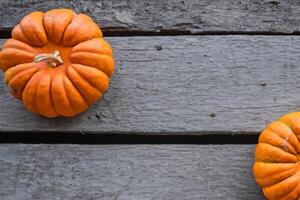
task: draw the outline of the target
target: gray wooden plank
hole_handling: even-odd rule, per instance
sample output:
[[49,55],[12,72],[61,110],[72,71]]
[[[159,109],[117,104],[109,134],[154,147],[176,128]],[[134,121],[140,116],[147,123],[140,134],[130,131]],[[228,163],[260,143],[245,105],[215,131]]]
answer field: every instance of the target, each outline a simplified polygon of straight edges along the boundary
[[67,8],[71,8],[79,12],[83,12],[92,16],[104,29],[117,30],[132,30],[157,32],[165,30],[169,30],[186,31],[194,33],[198,33],[210,31],[215,31],[238,32],[242,31],[251,32],[257,31],[262,32],[273,32],[292,33],[300,30],[300,2],[293,0],[228,0],[224,1],[214,0],[156,0],[152,1],[118,0],[77,0],[69,1],[65,0],[61,1],[51,0],[46,1],[42,0],[13,0],[15,1],[0,0],[0,25],[1,29],[5,29],[13,27],[23,16],[33,11],[38,10],[45,11],[50,9],[62,7]]
[[10,95],[7,88],[2,80],[0,87],[0,131],[58,131],[90,133],[167,134],[206,134],[219,132],[223,134],[258,133],[270,122],[288,112],[299,110],[300,96],[298,92],[300,87],[299,59],[300,55],[300,37],[294,36],[278,36],[274,37],[264,36],[179,36],[177,37],[119,37],[107,38],[114,48],[116,63],[116,71],[112,78],[110,87],[102,100],[93,106],[86,112],[73,118],[46,119],[27,112],[21,103]]
[[1,144],[0,149],[0,196],[5,199],[81,199],[148,200],[152,199],[171,200],[219,199],[238,200],[263,199],[261,190],[256,184],[252,174],[252,169],[254,149],[254,145],[150,145],[91,145],[41,145],[19,144]]

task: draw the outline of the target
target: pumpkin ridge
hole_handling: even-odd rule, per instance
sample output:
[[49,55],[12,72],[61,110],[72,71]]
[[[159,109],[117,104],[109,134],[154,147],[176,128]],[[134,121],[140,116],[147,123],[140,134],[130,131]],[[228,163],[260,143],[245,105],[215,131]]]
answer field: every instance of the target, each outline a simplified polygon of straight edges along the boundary
[[[28,37],[24,32],[22,27],[20,23],[20,29],[22,33],[22,34],[26,40],[30,43],[32,42],[28,39]],[[28,43],[24,41],[26,44],[30,45],[32,44],[28,44]]]
[[[63,77],[62,79],[62,83],[63,89],[64,92],[68,102],[70,106],[70,108],[74,114],[76,112],[73,107],[75,105],[72,105],[72,101],[71,103],[70,98],[67,92],[66,91],[65,81]],[[82,96],[80,93],[81,97],[82,97]],[[66,75],[65,77],[67,78]]]
[[67,110],[69,111],[70,106],[71,106],[65,91],[63,84],[64,74],[59,74],[53,77],[52,76],[51,89],[51,94],[53,105],[57,113],[62,116],[65,116],[65,111]]
[[[264,188],[270,188],[285,181],[286,179],[291,178],[291,177],[296,175],[296,173],[290,175],[286,177],[285,177],[282,179],[272,184],[268,185],[263,185],[263,187],[260,183],[259,185]],[[277,175],[280,175],[281,173],[279,174],[275,174],[271,176],[266,177],[269,179],[275,179],[273,178]],[[259,179],[261,180],[264,178],[259,178],[258,177],[258,181],[259,183]],[[292,171],[291,169],[290,171]]]
[[[289,142],[289,140],[291,133],[289,133],[287,137],[284,138],[276,132],[271,129],[266,129],[268,130],[264,130],[261,135],[259,141],[259,143],[265,143],[270,144],[279,148],[283,148],[282,149],[295,155],[297,155],[298,151],[297,150],[294,146],[294,145]],[[268,139],[269,138],[265,138],[261,139],[261,138],[264,134],[264,133],[266,134],[269,133],[268,135],[272,133],[272,138],[276,138],[278,140],[282,140],[284,141],[283,144],[277,144],[279,145],[281,146],[278,146],[274,144],[269,143],[269,142],[264,140],[264,139]],[[291,147],[294,152],[289,151],[289,147]],[[269,131],[266,133],[265,133],[265,131]]]
[[[269,165],[286,165],[290,167],[290,169],[286,170],[287,169],[283,169],[283,170],[279,172],[282,173],[280,172],[285,172],[290,170],[294,170],[296,169],[293,169],[297,167],[297,163],[267,163],[263,161],[257,161],[256,164]],[[278,173],[278,171],[276,172],[270,174],[273,174]],[[299,164],[298,169],[300,166]]]
[[59,115],[59,112],[57,111],[55,106],[54,105],[53,97],[52,92],[52,81],[53,83],[52,78],[50,75],[49,93],[50,101],[50,103],[52,108],[56,114],[57,115]]
[[106,53],[91,51],[87,51],[75,50],[77,51],[73,51],[72,50],[71,55],[76,54],[74,55],[81,53],[93,54],[101,56],[106,56],[112,58],[112,55],[108,54],[110,53]]
[[[35,67],[30,67],[30,68],[23,70],[18,73],[11,79],[7,85],[10,87],[11,83],[12,82],[16,79],[20,78],[19,77],[19,76],[23,76],[26,73],[34,68],[35,68]],[[26,86],[30,80],[33,76],[34,75],[38,72],[39,72],[39,69],[36,67],[35,71],[34,73],[33,71],[33,73],[24,84],[24,86],[22,87],[20,92],[21,96],[18,98],[22,100],[22,95],[24,90]]]
[[[3,47],[5,47],[5,49],[9,49],[10,48],[24,51],[28,51],[33,54],[37,53],[36,49],[32,47],[28,44],[25,42],[12,38],[8,40],[3,44]],[[23,46],[26,45],[25,47]]]
[[[23,51],[23,50],[16,49],[12,48],[7,48],[0,52],[0,55],[2,52],[2,56],[6,56],[5,55],[8,57],[12,56],[10,55],[6,55],[11,53],[8,51],[13,51],[23,54],[21,53],[26,52],[23,55],[27,56],[28,57],[24,58],[23,62],[16,62],[17,60],[18,59],[14,59],[13,62],[9,58],[10,63],[8,62],[7,64],[7,59],[5,60],[4,58],[2,61],[2,66],[0,66],[0,67],[4,72],[8,70],[8,69],[16,66],[20,64],[27,64],[32,63],[33,60],[30,54],[32,54],[31,53]],[[19,56],[15,54],[15,55],[13,56],[18,58]],[[14,61],[15,63],[13,63]]]
[[[41,43],[42,44],[43,43],[41,39],[38,37],[36,37],[40,44]],[[42,22],[43,28],[43,29],[45,33],[46,35],[45,28],[43,24]],[[46,37],[48,40],[47,36],[47,34]],[[43,13],[43,15],[44,15],[44,14]],[[43,46],[44,46],[44,45],[43,44]]]
[[[84,77],[83,76],[79,70],[77,69],[78,68],[73,66],[77,64],[72,64],[71,66],[78,74],[81,78],[87,81],[90,85],[91,86],[93,87],[101,93],[101,97],[105,91],[106,90],[102,91],[100,88],[100,87],[94,84],[88,79]],[[109,82],[109,77],[103,72],[101,70],[95,69],[97,70],[104,74],[108,79]],[[81,65],[87,68],[92,68],[94,67],[85,66],[87,65]]]
[[71,55],[76,54],[74,55],[82,53],[92,54],[96,55],[101,56],[112,58],[112,56],[106,53],[102,53],[89,51],[81,51],[77,50],[79,51],[71,52]]
[[53,27],[54,21],[51,22],[51,32],[49,37],[47,30],[45,26],[45,17],[46,13],[44,13],[42,20],[43,27],[45,31],[48,41],[51,35],[52,37],[53,33]]
[[[256,176],[258,176],[257,179],[258,181],[257,182],[261,184],[258,184],[263,187],[270,187],[281,182],[290,177],[296,174],[297,172],[297,166],[294,166],[288,170],[285,170],[285,169],[279,172],[275,172],[270,174],[268,174],[268,176],[259,177],[259,175]],[[258,180],[263,180],[268,179],[274,180],[276,177],[277,176],[284,174],[285,173],[293,173],[289,175],[278,180],[276,180],[276,182],[272,184],[262,184],[260,183],[263,182]],[[262,161],[258,161],[257,164],[260,163],[268,165],[283,165],[281,164],[285,165],[285,164],[289,165],[293,164],[294,165],[298,165],[295,163],[266,163]]]
[[[289,195],[299,188],[299,182],[298,182],[293,190],[283,197],[283,199],[285,199],[289,197]],[[300,195],[300,193],[298,193],[296,199],[298,200]],[[298,173],[299,173],[299,172],[298,171]]]
[[[47,39],[47,43],[45,45],[41,45],[43,46],[47,45],[49,38],[47,34],[46,29],[44,23],[44,18],[45,14],[43,11],[43,17],[42,15],[41,22],[43,23],[41,23],[45,34]],[[38,38],[39,42],[41,43],[43,42],[39,39],[41,38]]]
[[[100,57],[102,57],[102,59],[106,57],[112,60],[113,62],[113,58],[111,56],[103,54],[100,54],[92,52],[74,52],[76,53],[71,53],[70,58],[74,65],[75,64],[80,64],[88,66],[84,63],[80,62],[79,63],[77,59],[77,62],[74,62],[74,57],[78,56],[79,53],[79,55],[82,54],[90,54]],[[99,65],[99,67],[95,65],[87,65],[89,66],[97,69],[103,72],[109,77],[113,74],[109,72],[111,71],[115,71],[113,69],[111,70],[109,66],[105,65],[107,66],[101,68]],[[101,61],[105,63],[107,62],[103,61]],[[112,66],[113,68],[113,65]]]
[[[75,13],[74,14],[72,17],[72,20],[69,22],[67,26],[65,26],[65,28],[62,34],[59,42],[56,43],[61,43],[61,42],[68,27],[73,21],[76,15],[77,17],[77,14]],[[44,22],[44,19],[45,13],[43,17],[43,22],[44,30],[46,30]],[[52,25],[51,33],[51,37],[53,34],[53,25]],[[48,34],[47,36],[47,31],[45,31],[48,39],[49,39]],[[54,21],[52,21],[52,24],[55,24],[54,23]],[[57,42],[51,41],[55,43]]]
[[[44,13],[43,19],[42,20],[45,31],[48,39],[55,43],[60,43],[58,42],[60,41],[56,42],[57,38],[55,37],[59,36],[55,34],[56,30],[54,33],[55,28],[57,28],[56,23],[54,22],[60,23],[57,17],[59,18],[61,17],[60,13],[60,9],[53,9]],[[59,32],[61,31],[59,30],[58,30]]]
[[[39,80],[37,84],[36,92],[35,97],[35,105],[38,113],[45,117],[49,117],[50,118],[58,116],[58,114],[53,107],[52,102],[51,95],[50,97],[51,92],[50,89],[51,80],[51,76],[44,71],[41,71],[41,75]],[[46,90],[45,88],[46,85]],[[43,101],[40,100],[45,100]]]
[[[299,146],[300,144],[300,140],[296,133],[294,132],[293,127],[288,124],[288,123],[284,121],[280,118],[281,119],[277,120],[277,121],[281,122],[287,126],[288,127],[289,127],[292,132],[297,139],[298,141]],[[297,153],[299,153],[298,151],[296,148]]]
[[260,143],[265,144],[267,144],[280,149],[284,151],[285,152],[289,153],[296,156],[297,154],[298,153],[294,153],[285,149],[285,148],[289,148],[284,145],[280,146],[277,146],[273,144],[266,142],[262,141],[264,142],[260,142]]
[[[54,27],[53,29],[54,21],[52,21],[51,26],[51,31],[50,35],[52,36],[53,35],[53,31]],[[43,25],[45,30],[47,29],[45,28],[45,24],[44,23],[45,23],[44,18],[45,20],[45,15],[43,16]],[[49,40],[50,37],[47,32],[47,30],[46,32],[47,37]]]
[[60,39],[59,43],[62,43],[62,41],[64,37],[66,31],[69,26],[73,21],[76,15],[77,17],[77,14],[76,14],[75,14],[70,22],[65,28]]
[[[300,196],[300,192],[299,192],[296,198],[298,200],[299,200]],[[298,183],[298,185],[299,185],[299,184]]]
[[31,52],[28,52],[22,49],[9,47],[4,50],[12,50],[21,52],[28,55],[28,57],[31,57],[32,56],[33,58],[36,53],[35,51],[35,53]]
[[[27,109],[34,113],[38,113],[36,107],[35,103],[36,99],[36,92],[38,84],[32,84],[33,81],[38,82],[39,82],[41,74],[41,71],[39,71],[33,75],[24,88],[24,90],[22,94],[22,99],[24,103],[25,104]],[[29,96],[27,93],[30,91],[26,91],[31,89],[33,91],[31,95]],[[28,101],[28,95],[30,99],[29,100],[31,101]],[[26,94],[26,98],[24,97]],[[33,88],[28,88],[31,87]],[[29,107],[28,105],[29,103]]]
[[[287,181],[291,181],[288,179],[294,178],[292,177],[295,176],[299,176],[297,173],[293,174],[293,176],[290,176],[290,177],[281,182],[280,182],[269,187],[264,187],[263,191],[264,191],[265,194],[268,192],[266,190],[270,190],[274,188],[274,187],[278,187],[278,185],[283,184],[283,182]],[[288,191],[279,199],[282,199],[286,196],[292,193],[295,188],[297,188],[297,187],[299,183],[298,183],[292,188],[293,189]],[[266,196],[268,197],[268,195],[266,195]],[[266,191],[266,193],[265,192]]]
[[72,19],[70,23],[68,24],[63,32],[62,36],[60,40],[61,44],[63,39],[64,39],[65,33],[68,29],[68,27],[72,24],[74,20],[78,15],[76,14]]
[[[21,41],[27,44],[27,45],[31,45],[29,40],[28,39],[25,35],[22,29],[20,24],[17,24],[12,31],[12,38],[16,40]],[[25,38],[20,38],[15,35],[18,33],[20,33],[21,36]],[[23,40],[24,39],[26,40]]]
[[20,64],[31,63],[33,60],[33,58],[37,52],[37,50],[29,45],[28,43],[12,38],[4,42],[2,51],[0,51],[0,61],[1,65],[0,68],[4,71],[5,71],[10,68],[16,66]]
[[[268,160],[268,157],[266,160],[266,155],[271,153],[270,152],[270,151],[262,153],[259,153],[263,155],[259,157],[256,155],[255,161],[263,161],[267,163],[296,163],[297,161],[297,156],[288,152],[287,152],[282,149],[267,143],[259,143],[256,148],[256,151],[261,150],[261,148],[266,148],[270,149],[273,153],[278,153],[285,154],[285,157],[289,157],[287,158],[283,158],[286,160],[282,161],[284,159],[280,158],[278,161],[278,158],[273,157],[273,158]],[[254,153],[257,154],[257,153],[258,152]]]
[[[96,37],[80,43],[73,47],[71,54],[72,53],[82,52],[87,53],[95,53],[103,55],[107,55],[111,57],[113,57],[113,52],[110,45],[106,40],[101,37]],[[83,43],[87,43],[92,42],[95,40],[99,40],[99,42],[105,43],[106,46],[104,47],[100,44],[101,46],[102,47],[98,46],[97,48],[90,48],[83,45],[88,45]],[[103,50],[103,49],[109,49],[104,51]]]
[[[94,22],[92,18],[87,15],[80,13],[73,18],[72,23],[68,26],[67,31],[64,35],[62,43],[67,46],[76,46],[76,45],[96,37],[102,37],[102,33],[98,25]],[[75,35],[79,35],[76,38]],[[79,27],[80,23],[82,25]]]
[[[36,67],[38,70],[38,67],[33,65],[34,66],[31,66],[27,65],[32,63],[25,63],[23,64],[19,64],[13,67],[12,67],[5,71],[4,76],[5,74],[4,80],[5,78],[5,83],[6,83],[13,79],[14,77],[15,76],[24,71],[26,71],[32,68]],[[19,71],[18,69],[19,67]],[[25,65],[27,66],[24,66]]]
[[[69,77],[65,76],[64,76],[63,80],[64,88],[66,92],[67,97],[70,103],[70,105],[75,105],[72,102],[72,101],[69,95],[70,95],[67,91],[66,85],[66,81],[67,79],[78,94],[79,94],[85,105],[83,106],[87,107],[85,109],[89,106],[85,98],[84,97],[72,82]],[[77,114],[79,113],[83,111],[84,110],[79,109],[81,110],[75,109],[77,107],[73,107],[71,108],[75,111],[73,112]]]
[[32,96],[34,96],[32,104],[33,104],[34,108],[38,114],[39,112],[39,111],[36,104],[37,96],[37,91],[39,84],[38,83],[39,83],[41,78],[43,77],[41,76],[43,72],[41,71],[39,71],[40,74],[38,78],[37,77],[37,84],[35,85],[35,89],[34,89],[35,91],[34,95]]
[[[23,34],[26,39],[27,40],[31,43],[35,44],[33,45],[36,46],[40,46],[33,43],[36,43],[34,42],[32,42],[32,41],[28,39],[28,36],[24,30],[23,31],[24,27],[22,26],[22,22],[21,20],[20,27],[21,29]],[[37,35],[33,34],[31,34],[30,37],[34,37],[36,42],[37,40],[39,42],[37,43],[43,44],[43,42]],[[30,26],[31,29],[36,30],[34,24],[32,20],[26,20],[29,22]],[[45,28],[43,24],[43,23],[42,21],[43,29],[46,35],[46,33]],[[44,17],[44,14],[45,13],[39,12],[43,14]],[[42,18],[43,20],[43,17]]]
[[97,88],[98,87],[95,87],[92,83],[91,85],[90,81],[82,77],[81,73],[74,67],[73,66],[73,65],[68,66],[73,68],[71,69],[74,69],[80,78],[84,79],[84,81],[85,79],[87,83],[92,87],[100,92]]
[[81,96],[87,105],[89,105],[88,101],[87,100],[80,90],[79,89],[76,84],[74,84],[73,80],[67,76],[65,77],[68,78],[68,79],[71,83]]
[[[282,151],[286,153],[290,154],[294,156],[298,155],[291,152],[285,150],[279,147],[269,143],[265,142],[259,142],[260,144],[264,144],[269,145]],[[285,163],[289,163],[290,162],[283,162]],[[296,162],[292,162],[290,163],[295,163]]]
[[[72,65],[68,66],[73,69],[79,77],[92,87],[92,88],[96,90],[100,93],[100,98],[103,94],[103,93],[93,85],[86,79],[83,77],[82,76]],[[72,78],[71,79],[72,81]]]

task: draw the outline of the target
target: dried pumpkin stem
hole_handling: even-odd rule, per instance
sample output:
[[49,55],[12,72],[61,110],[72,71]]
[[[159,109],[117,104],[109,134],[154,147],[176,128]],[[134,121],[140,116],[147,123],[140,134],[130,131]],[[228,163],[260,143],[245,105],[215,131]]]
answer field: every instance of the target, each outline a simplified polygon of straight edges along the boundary
[[60,56],[60,54],[58,50],[57,50],[52,54],[46,54],[48,53],[43,54],[39,54],[35,56],[34,60],[37,64],[38,63],[42,61],[46,60],[49,65],[49,66],[54,67],[58,67],[56,66],[60,65],[64,63]]

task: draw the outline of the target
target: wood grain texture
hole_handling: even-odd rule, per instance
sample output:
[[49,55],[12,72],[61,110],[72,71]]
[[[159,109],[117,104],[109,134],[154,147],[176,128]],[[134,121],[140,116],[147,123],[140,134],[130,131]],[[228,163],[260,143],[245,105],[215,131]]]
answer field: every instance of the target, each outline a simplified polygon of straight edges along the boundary
[[116,71],[112,78],[110,87],[102,100],[93,106],[86,112],[74,118],[66,118],[48,119],[33,115],[25,110],[21,102],[11,96],[3,80],[0,86],[0,131],[57,131],[89,133],[170,134],[206,134],[218,132],[226,134],[250,132],[257,133],[263,129],[266,124],[278,118],[285,113],[299,110],[300,97],[299,93],[300,85],[299,60],[300,56],[300,37],[294,36],[278,36],[274,37],[264,36],[182,36],[178,37],[120,37],[108,38],[114,49],[116,61]]
[[106,145],[102,146],[96,145],[89,146],[85,145],[49,145],[1,144],[0,149],[0,196],[6,200],[13,199],[25,200],[34,199],[73,199],[134,200],[148,200],[152,199],[169,200],[221,199],[238,200],[263,199],[260,188],[256,184],[252,174],[252,169],[254,145],[202,145],[120,145]]
[[74,0],[70,1],[42,0],[13,0],[15,1],[0,0],[0,30],[12,28],[24,15],[36,10],[46,11],[50,9],[62,7],[65,8],[71,8],[79,12],[83,12],[93,17],[103,28],[118,31],[122,30],[129,31],[143,31],[158,32],[166,30],[181,31],[196,33],[215,31],[226,32],[268,32],[273,33],[277,32],[286,33],[292,33],[300,30],[300,2],[293,0],[228,0],[224,1],[214,0],[156,0],[152,1],[118,0]]

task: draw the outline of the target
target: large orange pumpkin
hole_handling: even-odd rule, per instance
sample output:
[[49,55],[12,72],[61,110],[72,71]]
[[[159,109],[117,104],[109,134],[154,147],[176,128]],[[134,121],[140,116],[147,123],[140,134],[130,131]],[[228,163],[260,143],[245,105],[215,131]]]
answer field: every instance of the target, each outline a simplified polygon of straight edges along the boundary
[[259,142],[256,147],[255,158],[255,163],[253,168],[255,177],[257,182],[263,189],[264,195],[270,200],[298,200],[300,197],[300,144],[299,140],[300,134],[300,112],[296,112],[294,113],[290,113],[282,117],[276,121],[269,124],[261,134],[259,138]]
[[102,37],[102,32],[95,22],[88,16],[83,14],[77,14],[71,10],[67,9],[54,9],[45,13],[41,12],[33,12],[23,18],[19,24],[15,26],[12,32],[12,38],[6,41],[0,53],[0,67],[5,73],[5,80],[13,95],[24,102],[25,107],[30,111],[46,117],[73,116],[86,110],[88,106],[96,102],[107,89],[109,82],[109,78],[112,74],[114,70],[114,63],[112,50],[110,46]]

